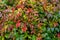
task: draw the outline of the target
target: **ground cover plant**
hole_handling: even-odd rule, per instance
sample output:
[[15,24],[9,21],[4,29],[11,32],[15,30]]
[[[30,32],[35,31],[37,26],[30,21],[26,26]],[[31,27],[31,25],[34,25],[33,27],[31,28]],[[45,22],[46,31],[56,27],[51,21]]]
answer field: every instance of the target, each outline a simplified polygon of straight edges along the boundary
[[60,40],[60,0],[0,0],[0,40]]

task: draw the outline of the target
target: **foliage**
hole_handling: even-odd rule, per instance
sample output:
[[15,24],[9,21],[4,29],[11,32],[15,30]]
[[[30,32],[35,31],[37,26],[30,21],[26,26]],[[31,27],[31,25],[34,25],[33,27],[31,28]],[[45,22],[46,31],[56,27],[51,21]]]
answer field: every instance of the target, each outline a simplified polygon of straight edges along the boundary
[[58,0],[1,0],[0,5],[0,40],[59,40],[60,38],[60,1]]

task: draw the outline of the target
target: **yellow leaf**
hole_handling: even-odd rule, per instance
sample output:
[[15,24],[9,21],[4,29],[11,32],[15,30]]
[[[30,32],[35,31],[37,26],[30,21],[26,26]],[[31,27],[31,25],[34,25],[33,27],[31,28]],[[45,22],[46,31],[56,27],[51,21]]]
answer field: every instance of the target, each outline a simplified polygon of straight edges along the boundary
[[2,37],[2,40],[4,40],[4,37]]

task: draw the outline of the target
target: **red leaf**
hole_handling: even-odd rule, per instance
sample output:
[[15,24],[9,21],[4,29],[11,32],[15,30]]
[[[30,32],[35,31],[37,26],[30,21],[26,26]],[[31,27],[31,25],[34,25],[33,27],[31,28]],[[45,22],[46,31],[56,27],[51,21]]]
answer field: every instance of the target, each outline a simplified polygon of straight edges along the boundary
[[16,8],[22,8],[23,10],[24,6],[25,5],[17,5]]
[[12,24],[8,29],[10,31],[12,31],[14,27]]
[[58,26],[58,23],[56,21],[54,24],[54,27]]
[[44,23],[40,23],[36,26],[38,26],[39,29],[43,24]]
[[26,32],[27,28],[28,27],[23,26],[25,27],[22,27],[22,31],[25,32]]
[[28,8],[26,12],[27,13],[29,13],[33,11],[31,8]]
[[19,23],[20,21],[21,20],[16,21]]
[[16,28],[20,27],[21,23],[19,22],[16,23]]
[[14,14],[15,9],[13,6],[12,11]]
[[57,35],[60,39],[60,33],[59,33]]
[[37,37],[37,40],[42,40],[41,37]]
[[31,24],[30,23],[30,28],[33,29],[35,27]]
[[35,30],[33,30],[32,29],[31,34],[35,33]]
[[22,16],[22,15],[23,14],[19,13],[18,12],[17,17]]

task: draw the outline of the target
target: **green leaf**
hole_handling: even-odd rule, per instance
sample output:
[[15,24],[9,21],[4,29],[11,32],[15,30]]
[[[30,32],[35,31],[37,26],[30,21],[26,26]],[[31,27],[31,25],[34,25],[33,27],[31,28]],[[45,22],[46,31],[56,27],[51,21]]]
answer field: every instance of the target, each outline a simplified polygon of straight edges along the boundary
[[49,34],[51,31],[51,30],[48,26],[47,31]]
[[8,38],[9,36],[9,34],[5,34],[5,37]]
[[0,40],[2,38],[0,35]]
[[36,36],[34,35],[32,35],[32,40],[36,40]]
[[46,27],[44,26],[42,26],[41,29],[44,33],[46,31]]
[[42,36],[43,37],[45,38],[48,34],[49,33],[43,33]]
[[59,32],[59,28],[55,28],[55,31],[58,32]]
[[50,37],[46,37],[45,40],[51,40],[51,38]]
[[19,35],[18,32],[15,32],[14,34],[18,39]]
[[54,28],[50,28],[52,32],[54,32]]
[[34,4],[32,5],[36,4],[36,2],[32,0],[30,0],[30,4]]
[[18,40],[19,40],[19,36],[18,38],[15,39]]
[[4,37],[2,37],[2,40],[4,40]]
[[28,35],[28,38],[31,39],[31,37],[32,36]]
[[14,22],[12,21],[8,21],[8,24],[14,24]]
[[20,40],[23,40],[24,39],[22,34],[21,36],[20,34]]
[[3,0],[3,3],[11,6],[13,5],[15,0]]

